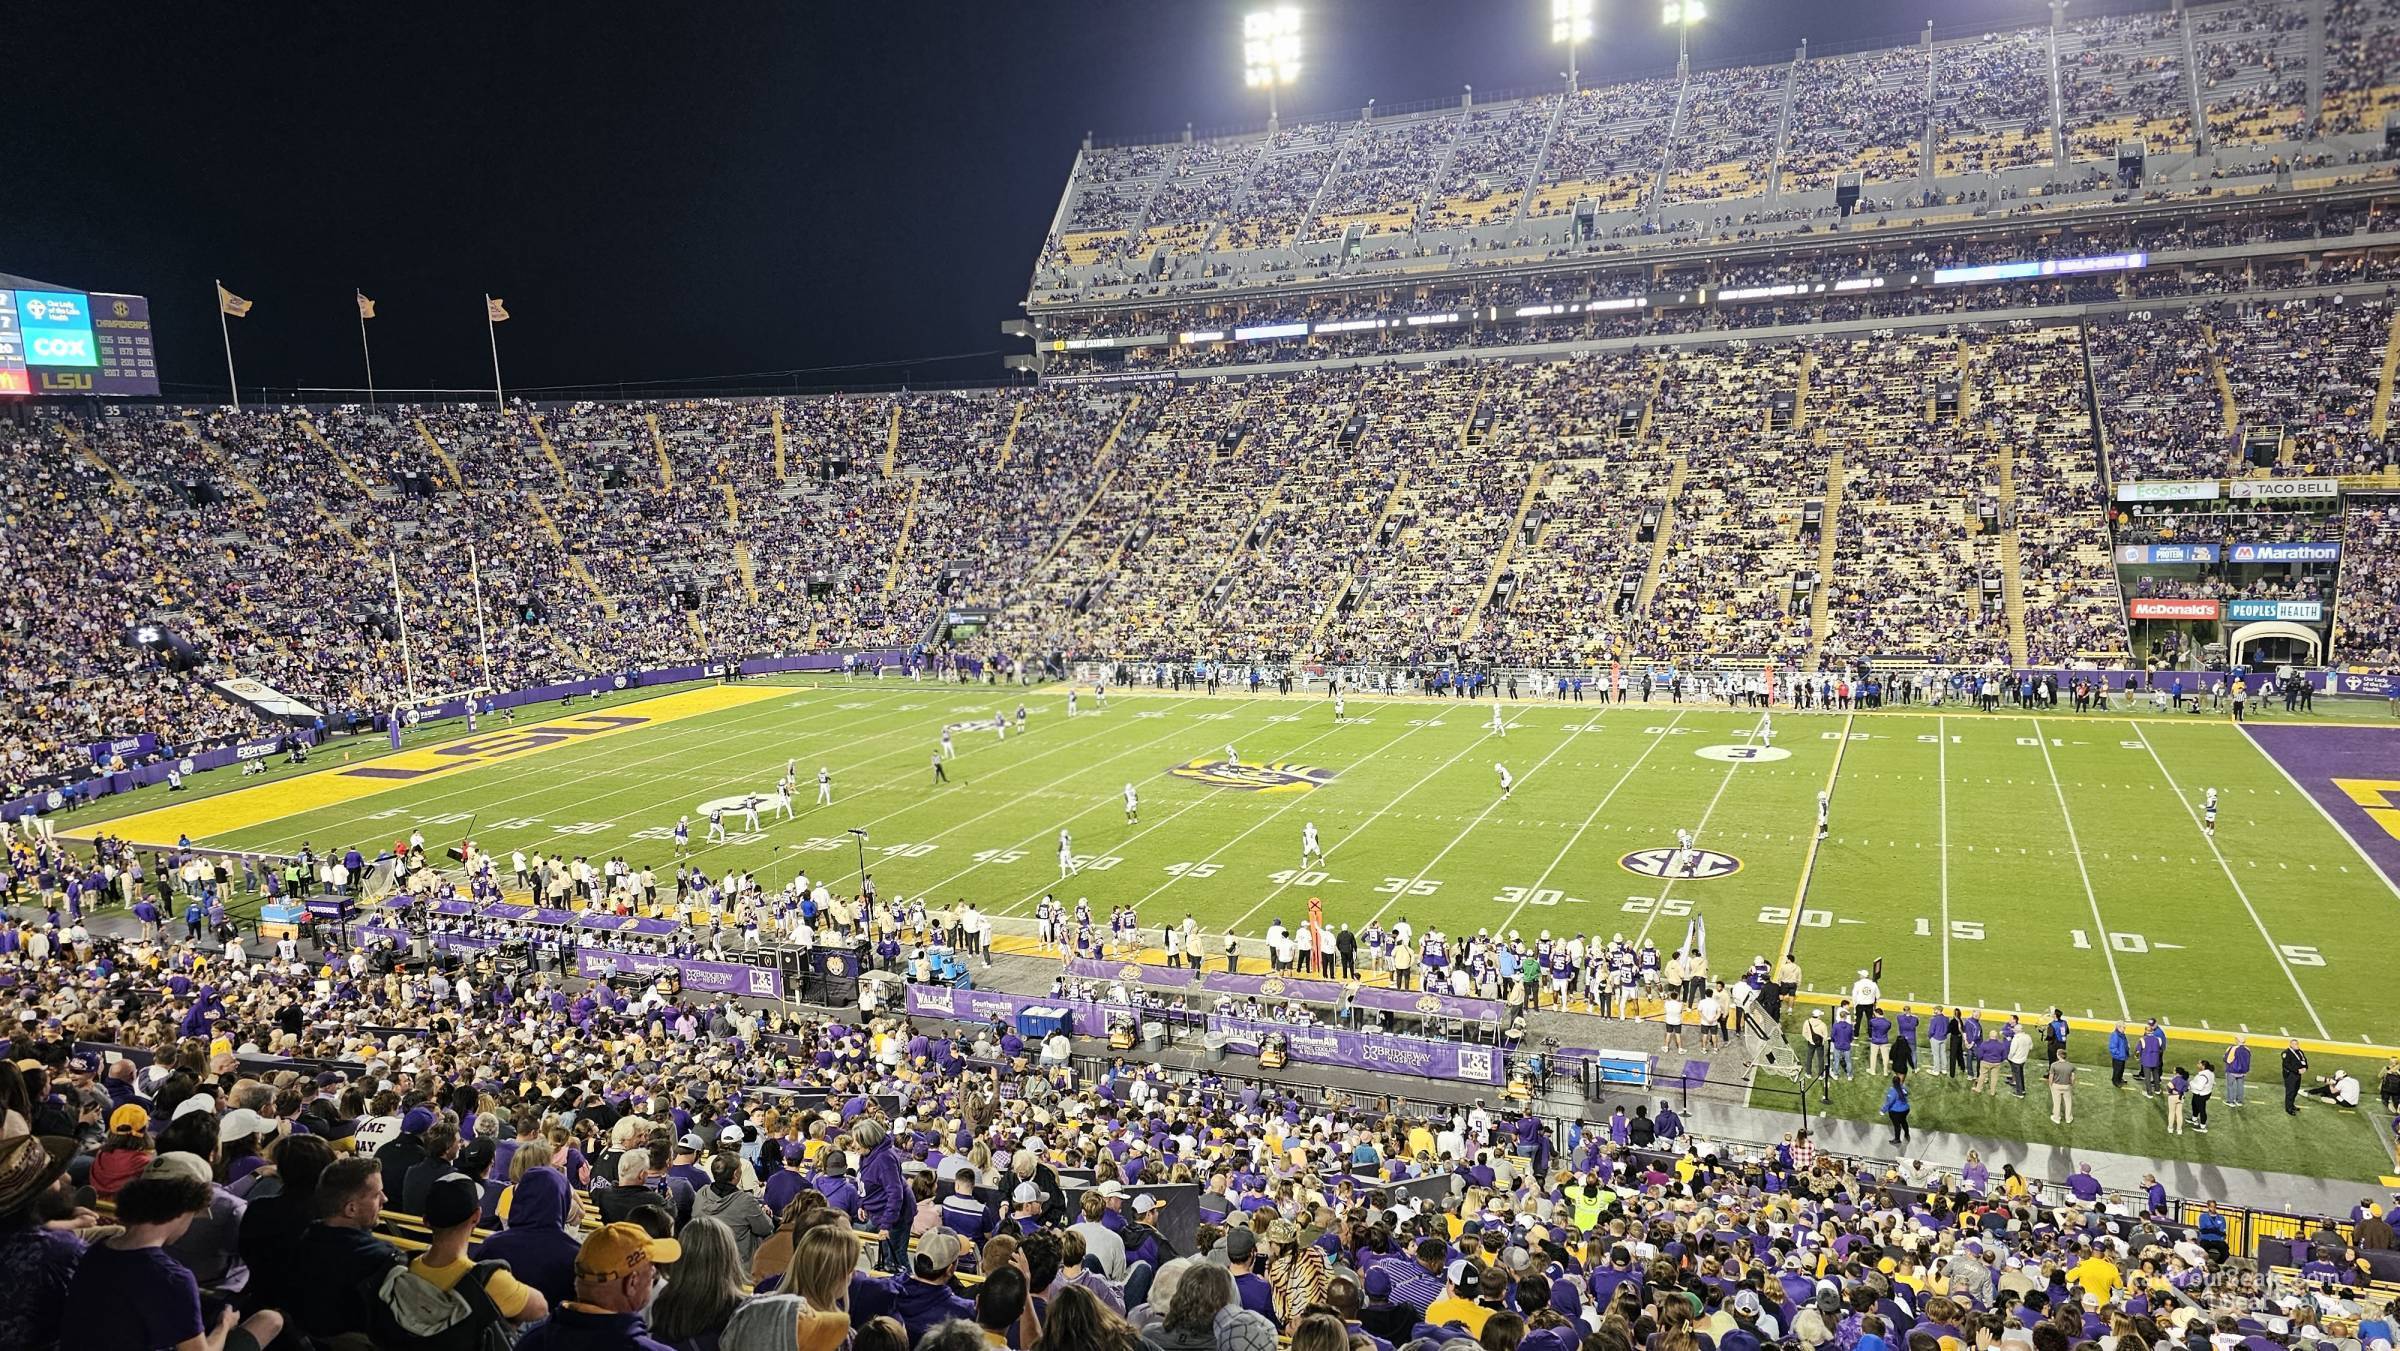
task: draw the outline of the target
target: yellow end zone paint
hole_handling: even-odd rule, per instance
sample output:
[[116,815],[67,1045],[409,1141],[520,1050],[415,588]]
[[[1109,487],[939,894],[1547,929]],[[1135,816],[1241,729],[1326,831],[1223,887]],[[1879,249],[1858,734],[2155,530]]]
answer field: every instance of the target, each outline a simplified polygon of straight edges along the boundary
[[85,839],[102,832],[139,842],[171,842],[187,834],[197,841],[425,781],[555,748],[791,695],[790,687],[745,685],[706,686],[584,714],[482,732],[421,749],[405,750],[353,766],[332,768],[99,823],[88,829],[61,833],[68,839]]

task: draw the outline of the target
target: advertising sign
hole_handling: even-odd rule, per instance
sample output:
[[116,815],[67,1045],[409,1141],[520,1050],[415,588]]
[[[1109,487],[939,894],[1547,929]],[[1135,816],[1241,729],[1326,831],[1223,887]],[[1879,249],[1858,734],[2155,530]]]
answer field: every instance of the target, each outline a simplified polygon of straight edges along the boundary
[[2226,558],[2231,563],[2261,563],[2336,562],[2341,554],[2339,542],[2310,542],[2305,543],[2236,543],[2230,546]]
[[2247,479],[2234,481],[2231,485],[2230,497],[2236,500],[2278,501],[2331,500],[2339,496],[2339,481],[2333,478],[2294,478],[2290,479]]
[[2172,598],[2143,598],[2129,601],[2129,617],[2139,620],[2189,620],[2212,621],[2220,617],[2220,602],[2210,599]]
[[2324,607],[2318,601],[2272,600],[2234,600],[2226,604],[2227,619],[2237,622],[2277,620],[2311,623],[2322,621]]
[[2117,545],[2116,558],[2119,563],[2128,565],[2210,563],[2219,561],[2220,547],[2212,542],[2191,544]]
[[2219,484],[2213,480],[2203,481],[2148,481],[2116,484],[2116,500],[2129,502],[2194,501],[2216,500],[2219,496]]

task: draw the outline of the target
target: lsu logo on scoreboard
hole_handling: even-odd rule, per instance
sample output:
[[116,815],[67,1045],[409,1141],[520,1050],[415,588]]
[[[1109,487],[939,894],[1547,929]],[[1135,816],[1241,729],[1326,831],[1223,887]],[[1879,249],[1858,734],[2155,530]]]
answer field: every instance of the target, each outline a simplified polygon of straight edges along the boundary
[[1306,792],[1334,780],[1335,772],[1330,769],[1280,761],[1263,764],[1253,764],[1203,756],[1173,767],[1168,771],[1171,776],[1219,787],[1252,792]]

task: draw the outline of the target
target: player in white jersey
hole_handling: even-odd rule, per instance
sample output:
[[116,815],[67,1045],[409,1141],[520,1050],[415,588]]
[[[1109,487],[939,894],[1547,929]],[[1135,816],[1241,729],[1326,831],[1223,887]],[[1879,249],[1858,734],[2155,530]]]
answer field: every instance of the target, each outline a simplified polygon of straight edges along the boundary
[[1128,781],[1123,788],[1125,817],[1128,824],[1138,824],[1138,796],[1133,785]]
[[1513,776],[1505,765],[1495,762],[1495,769],[1497,773],[1501,792],[1504,800],[1510,797],[1513,790]]
[[1053,895],[1045,893],[1037,909],[1038,936],[1039,946],[1044,950],[1054,950],[1060,948],[1061,908]]
[[1490,730],[1494,735],[1505,738],[1506,726],[1499,701],[1495,698],[1491,710],[1491,718],[1488,725]]
[[1078,693],[1075,689],[1071,688],[1067,691],[1066,706],[1066,713],[1069,718],[1077,716],[1079,710]]
[[817,805],[830,805],[832,801],[832,788],[829,768],[821,766],[817,776]]
[[1230,765],[1239,764],[1239,755],[1233,743],[1228,743],[1225,749],[1226,762]]
[[1829,818],[1830,800],[1828,791],[1820,789],[1816,797],[1817,811],[1817,836],[1819,840],[1826,839],[1829,829]]
[[789,820],[795,819],[792,787],[788,784],[778,788],[777,792],[767,800],[767,805],[775,811],[782,819]]
[[1317,829],[1312,822],[1307,822],[1303,828],[1301,865],[1305,867],[1313,857],[1320,864],[1323,860],[1323,854]]
[[1346,714],[1345,699],[1343,693],[1337,689],[1334,693],[1333,709],[1335,721],[1339,722],[1345,720]]
[[1104,713],[1106,706],[1106,692],[1107,686],[1105,681],[1096,681],[1094,690],[1095,708],[1095,713]]
[[1674,867],[1670,870],[1689,874],[1695,869],[1697,863],[1694,836],[1688,829],[1678,828],[1676,832],[1678,847]]
[[744,797],[742,810],[745,818],[745,831],[755,832],[759,829],[758,816],[758,809],[761,799],[758,794],[749,794]]
[[943,760],[954,759],[955,753],[952,734],[948,727],[944,727],[940,737],[940,750]]
[[787,758],[787,766],[785,778],[788,780],[796,780],[796,757],[794,758]]
[[715,809],[710,812],[707,839],[716,842],[725,842],[726,836],[723,821],[723,810]]
[[674,830],[674,841],[676,852],[679,857],[689,850],[689,831],[688,816],[680,816]]
[[1758,743],[1763,747],[1771,747],[1774,729],[1771,717],[1762,713],[1757,730]]
[[2212,786],[2205,790],[2202,808],[2204,833],[2213,840],[2218,808],[2218,790]]
[[1068,830],[1062,828],[1059,834],[1058,845],[1058,861],[1062,878],[1071,875],[1074,871],[1071,836]]

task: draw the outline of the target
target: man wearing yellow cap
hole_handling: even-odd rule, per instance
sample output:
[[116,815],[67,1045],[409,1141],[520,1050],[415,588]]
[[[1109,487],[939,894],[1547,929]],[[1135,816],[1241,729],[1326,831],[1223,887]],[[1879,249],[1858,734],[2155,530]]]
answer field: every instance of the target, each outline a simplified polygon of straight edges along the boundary
[[518,1342],[519,1351],[672,1351],[649,1336],[641,1313],[651,1298],[658,1264],[679,1260],[681,1247],[675,1240],[653,1238],[640,1225],[616,1222],[597,1229],[584,1241],[574,1264],[575,1295]]

